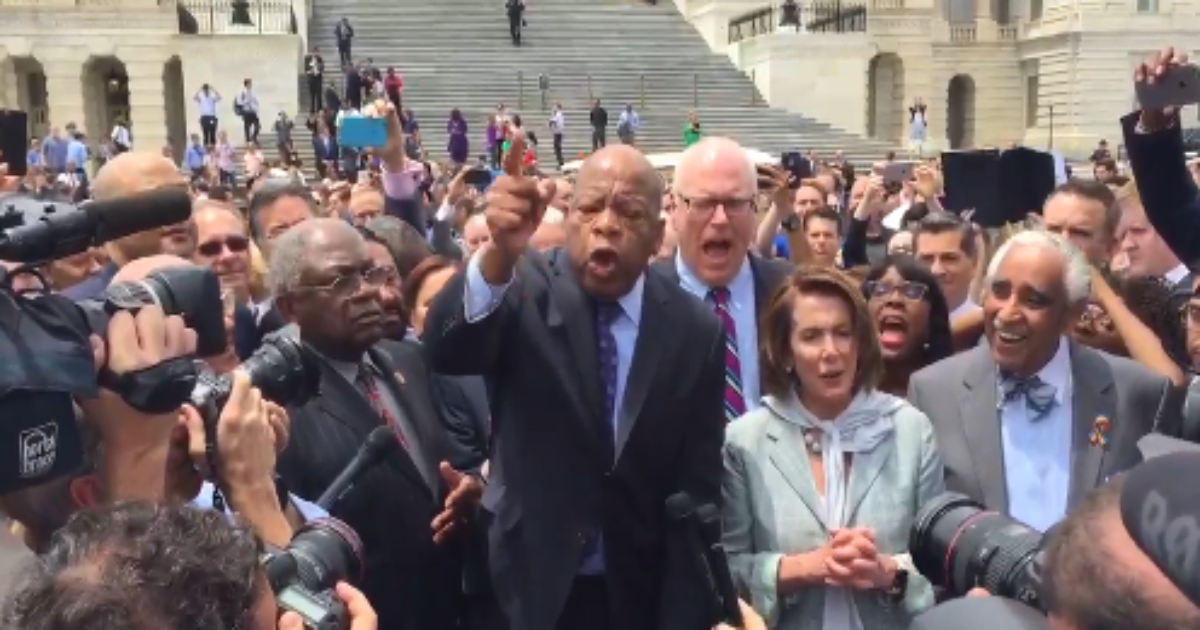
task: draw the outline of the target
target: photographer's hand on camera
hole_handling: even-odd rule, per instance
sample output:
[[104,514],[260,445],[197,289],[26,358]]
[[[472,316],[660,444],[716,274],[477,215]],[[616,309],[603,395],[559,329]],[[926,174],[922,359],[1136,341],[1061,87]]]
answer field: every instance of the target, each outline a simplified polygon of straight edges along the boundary
[[[357,589],[344,582],[339,582],[336,586],[336,592],[339,598],[345,605],[350,618],[349,630],[376,630],[378,626],[377,615],[367,598]],[[291,612],[281,615],[278,626],[279,630],[303,630],[304,626],[300,616]]]
[[233,386],[228,400],[217,420],[215,470],[209,470],[207,436],[201,415],[189,405],[184,408],[193,463],[206,472],[229,501],[230,509],[248,522],[266,543],[283,548],[294,534],[280,504],[273,475],[280,439],[286,440],[286,414],[263,399],[261,391],[251,386],[249,375],[237,369],[233,374]]
[[[99,430],[104,447],[99,465],[107,496],[113,500],[134,500],[161,501],[166,495],[164,483],[170,439],[177,425],[176,409],[158,415],[135,410],[115,392],[101,387],[96,398],[79,401],[86,421],[94,424]],[[185,327],[183,319],[177,316],[165,316],[161,308],[149,305],[134,315],[125,311],[114,313],[108,324],[107,343],[94,336],[91,341],[98,371],[105,369],[117,375],[145,370],[166,361],[195,354],[196,334]]]

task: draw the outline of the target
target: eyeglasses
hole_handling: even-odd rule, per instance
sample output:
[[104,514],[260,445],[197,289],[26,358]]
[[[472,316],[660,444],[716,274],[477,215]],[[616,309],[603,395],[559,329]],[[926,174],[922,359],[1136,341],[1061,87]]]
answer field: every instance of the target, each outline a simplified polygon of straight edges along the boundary
[[1184,326],[1188,328],[1193,328],[1200,329],[1200,303],[1190,302],[1180,307],[1180,318]]
[[754,198],[729,198],[725,199],[709,198],[691,198],[679,194],[679,198],[690,215],[698,217],[707,217],[712,215],[719,206],[723,208],[726,214],[731,215],[743,214],[751,211],[754,206]]
[[373,267],[363,270],[353,271],[340,276],[327,284],[321,285],[302,285],[298,288],[314,291],[325,292],[336,297],[343,297],[355,295],[363,288],[364,281],[369,287],[379,287],[388,281],[389,275],[395,271],[388,267]]
[[197,252],[203,256],[210,258],[216,257],[220,255],[224,249],[236,254],[246,252],[249,246],[249,240],[246,236],[230,235],[221,240],[213,240],[207,241],[197,246]]
[[925,284],[916,282],[907,282],[895,283],[884,281],[869,281],[864,285],[870,298],[886,298],[896,293],[906,300],[919,301],[923,299],[929,289]]

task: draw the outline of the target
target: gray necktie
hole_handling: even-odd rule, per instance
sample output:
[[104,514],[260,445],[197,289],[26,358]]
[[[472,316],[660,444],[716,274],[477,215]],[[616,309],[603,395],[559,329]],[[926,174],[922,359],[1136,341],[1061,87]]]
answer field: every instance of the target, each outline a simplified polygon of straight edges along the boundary
[[1003,402],[1008,403],[1023,397],[1034,422],[1046,417],[1055,405],[1056,388],[1035,375],[1028,378],[1024,378],[1008,375],[1002,377],[1000,388]]

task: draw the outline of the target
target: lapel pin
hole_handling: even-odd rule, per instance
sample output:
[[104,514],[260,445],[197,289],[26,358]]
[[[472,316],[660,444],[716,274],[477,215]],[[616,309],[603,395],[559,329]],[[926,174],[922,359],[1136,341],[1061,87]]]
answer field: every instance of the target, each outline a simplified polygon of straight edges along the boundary
[[401,373],[397,371],[398,372],[394,372],[394,376],[397,382],[402,386],[406,384],[406,381],[404,377]]
[[1105,416],[1098,416],[1094,421],[1089,437],[1089,441],[1093,447],[1104,448],[1107,446],[1109,434],[1111,430],[1111,421]]

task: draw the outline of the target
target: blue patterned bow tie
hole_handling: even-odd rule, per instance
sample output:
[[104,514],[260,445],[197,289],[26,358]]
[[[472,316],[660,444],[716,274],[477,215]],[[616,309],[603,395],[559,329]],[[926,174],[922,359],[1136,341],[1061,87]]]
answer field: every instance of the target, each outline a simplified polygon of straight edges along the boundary
[[1027,378],[1021,378],[1013,376],[1005,376],[1001,378],[1000,387],[1003,403],[1013,402],[1021,397],[1025,398],[1027,407],[1032,414],[1032,420],[1037,421],[1046,417],[1055,405],[1056,387],[1035,376]]

